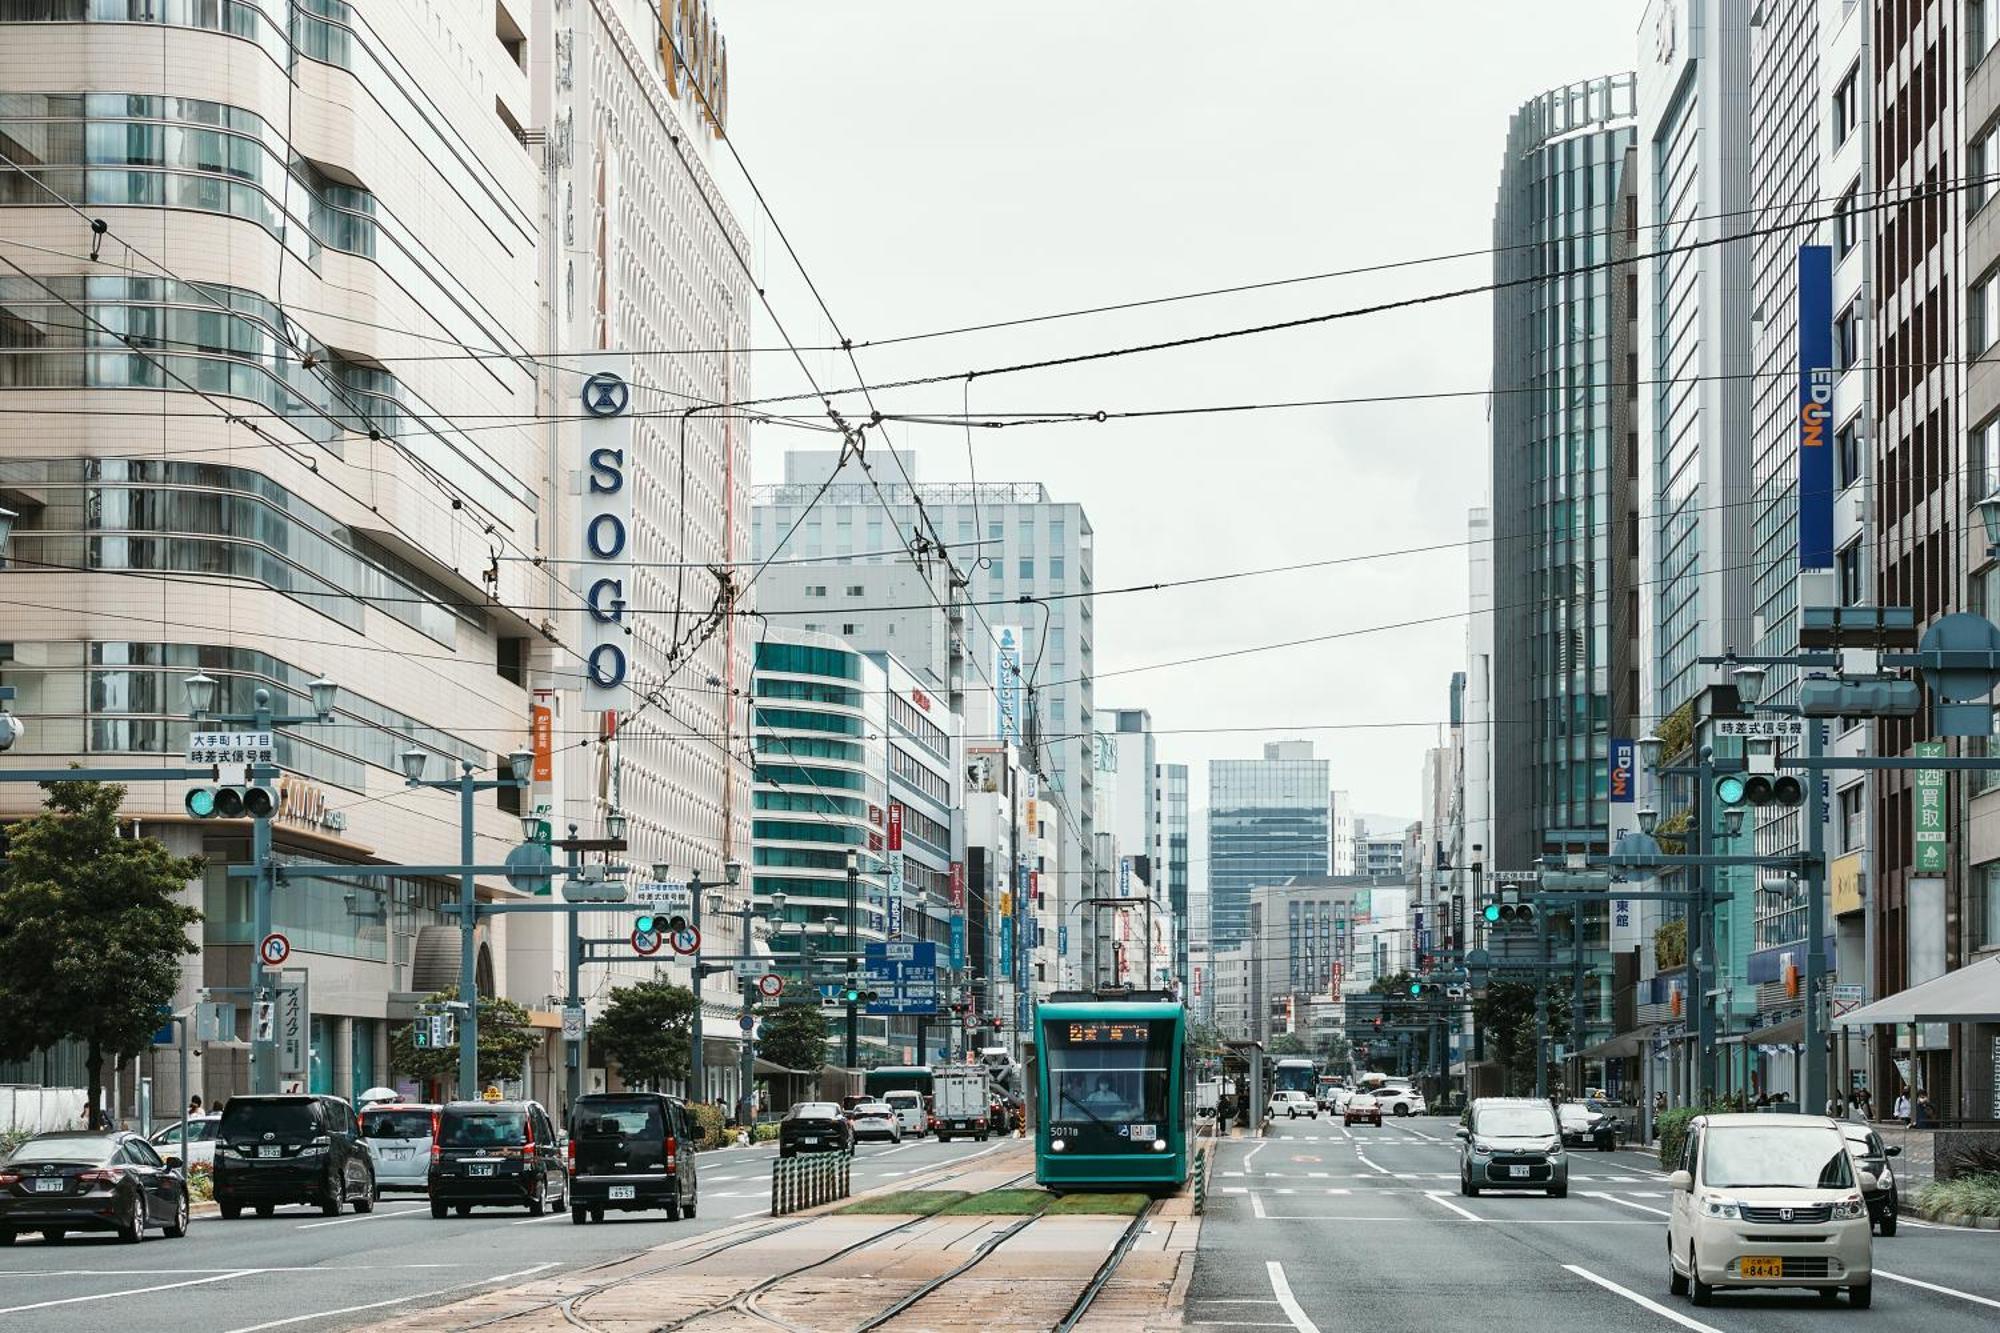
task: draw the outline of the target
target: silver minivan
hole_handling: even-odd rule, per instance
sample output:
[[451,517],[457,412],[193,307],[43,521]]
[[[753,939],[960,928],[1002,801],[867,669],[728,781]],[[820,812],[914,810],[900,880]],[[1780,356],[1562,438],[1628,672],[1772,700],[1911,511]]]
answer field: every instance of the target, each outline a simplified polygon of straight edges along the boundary
[[379,1191],[401,1190],[423,1193],[428,1191],[428,1176],[440,1107],[433,1104],[377,1103],[360,1110],[360,1135],[373,1152],[376,1168],[376,1183]]

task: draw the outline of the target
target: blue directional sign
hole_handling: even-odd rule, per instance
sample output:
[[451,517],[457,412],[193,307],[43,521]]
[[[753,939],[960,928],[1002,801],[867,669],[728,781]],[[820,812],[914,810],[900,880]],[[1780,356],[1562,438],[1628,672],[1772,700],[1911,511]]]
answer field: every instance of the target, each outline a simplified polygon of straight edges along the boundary
[[865,1010],[869,1015],[900,1015],[933,1014],[938,1012],[936,943],[927,941],[895,940],[884,943],[864,943],[863,976],[865,989],[877,992],[877,999],[866,1005]]

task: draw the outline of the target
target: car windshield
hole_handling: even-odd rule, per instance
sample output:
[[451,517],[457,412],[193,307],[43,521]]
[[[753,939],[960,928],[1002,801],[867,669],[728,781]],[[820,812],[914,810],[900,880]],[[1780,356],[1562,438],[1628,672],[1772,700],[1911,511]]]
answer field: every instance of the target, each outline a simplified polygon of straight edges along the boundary
[[1550,1109],[1544,1106],[1499,1106],[1475,1109],[1473,1130],[1478,1135],[1496,1137],[1550,1137],[1557,1132]]
[[478,1148],[522,1145],[527,1138],[527,1117],[523,1111],[495,1111],[447,1112],[443,1118],[439,1133],[439,1146],[450,1148]]
[[1708,1186],[1722,1188],[1779,1187],[1809,1189],[1838,1189],[1853,1186],[1854,1179],[1842,1138],[1830,1128],[1798,1127],[1727,1126],[1710,1128],[1704,1136],[1701,1149],[1702,1181]]
[[264,1135],[283,1136],[308,1136],[319,1132],[318,1104],[308,1099],[282,1100],[250,1100],[238,1098],[230,1101],[222,1115],[222,1134],[230,1138],[259,1137]]
[[573,1115],[578,1134],[587,1137],[614,1137],[622,1135],[656,1139],[664,1136],[664,1127],[660,1117],[659,1104],[649,1099],[627,1098],[616,1100],[584,1100],[579,1102]]
[[[198,1120],[187,1123],[187,1140],[191,1142],[213,1140],[217,1135],[217,1122],[213,1120]],[[180,1140],[180,1127],[178,1123],[155,1133],[151,1141],[156,1144],[178,1144]]]
[[384,1110],[380,1111],[363,1111],[361,1118],[361,1135],[367,1139],[394,1140],[429,1138],[433,1131],[431,1115],[428,1111],[406,1110]]
[[1570,1103],[1559,1107],[1558,1112],[1563,1122],[1579,1124],[1587,1123],[1591,1114],[1588,1108],[1582,1104]]
[[838,1108],[829,1103],[802,1103],[792,1108],[788,1113],[788,1118],[799,1119],[824,1119],[835,1118],[839,1115]]
[[52,1138],[30,1139],[19,1146],[8,1160],[20,1162],[42,1162],[96,1164],[103,1162],[118,1150],[110,1138],[88,1137],[84,1138]]

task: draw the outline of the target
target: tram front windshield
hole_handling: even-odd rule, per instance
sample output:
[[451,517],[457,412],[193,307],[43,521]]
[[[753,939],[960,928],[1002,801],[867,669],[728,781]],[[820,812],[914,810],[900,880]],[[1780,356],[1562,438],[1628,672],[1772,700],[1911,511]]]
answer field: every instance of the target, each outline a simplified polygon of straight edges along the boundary
[[1140,1122],[1162,1122],[1168,1119],[1170,1066],[1175,1026],[1167,1020],[1121,1021],[1093,1020],[1049,1020],[1044,1027],[1044,1058],[1048,1065],[1050,1112],[1052,1121],[1113,1125]]

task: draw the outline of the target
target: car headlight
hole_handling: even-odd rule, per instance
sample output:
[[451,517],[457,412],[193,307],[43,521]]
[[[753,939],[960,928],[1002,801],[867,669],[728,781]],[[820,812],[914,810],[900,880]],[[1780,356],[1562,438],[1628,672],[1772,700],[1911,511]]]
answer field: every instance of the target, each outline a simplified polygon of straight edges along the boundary
[[1732,1199],[1719,1196],[1711,1196],[1703,1201],[1703,1213],[1710,1217],[1729,1219],[1736,1219],[1740,1216],[1737,1202]]
[[1163,1152],[1167,1151],[1168,1145],[1165,1139],[1161,1138],[1156,1138],[1152,1144],[1152,1151],[1157,1152]]
[[1858,1194],[1838,1201],[1833,1205],[1832,1216],[1834,1220],[1851,1220],[1865,1217],[1867,1213],[1866,1205]]
[[1487,1156],[1491,1154],[1492,1150],[1492,1146],[1475,1140],[1471,1145],[1471,1151],[1476,1156]]

